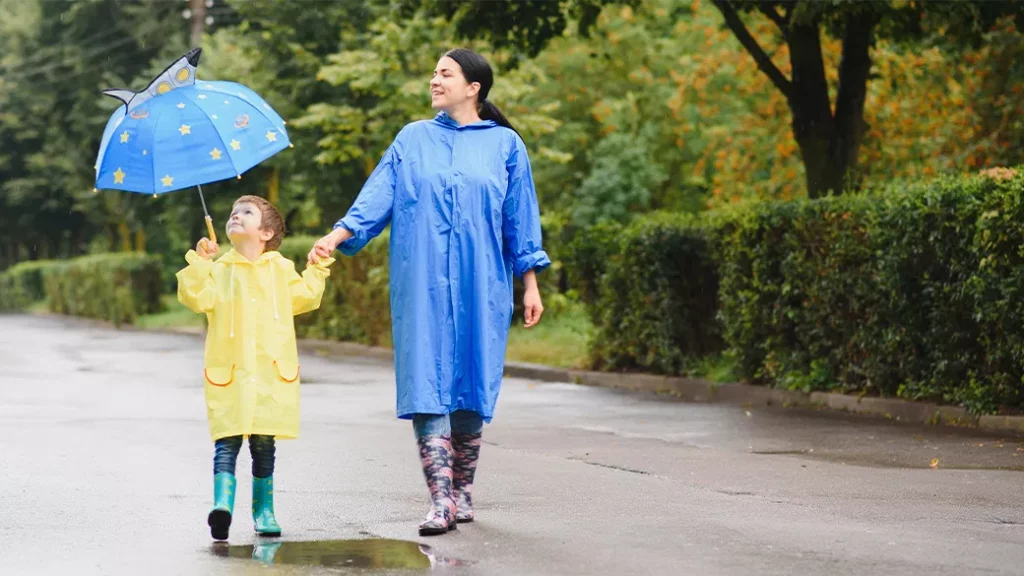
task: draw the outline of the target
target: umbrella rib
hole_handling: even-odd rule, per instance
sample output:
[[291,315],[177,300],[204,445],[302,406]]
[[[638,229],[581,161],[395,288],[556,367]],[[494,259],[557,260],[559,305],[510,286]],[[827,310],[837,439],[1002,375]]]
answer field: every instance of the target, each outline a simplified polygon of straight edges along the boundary
[[152,154],[149,154],[151,162],[151,170],[154,193],[159,189],[158,187],[159,177],[157,174],[155,167],[156,151],[156,136],[158,133],[158,126],[163,114],[164,110],[158,110],[154,120],[152,133],[153,137],[152,148],[154,149]]
[[[214,127],[213,131],[219,141],[224,149],[223,152],[228,158],[231,164],[233,170],[236,176],[240,174],[238,167],[232,155],[228,149],[229,147],[218,130]],[[215,126],[214,120],[211,118],[209,113],[205,110],[192,98],[188,98],[192,103],[201,113],[205,115],[208,120],[211,124],[211,126]],[[200,81],[196,78],[196,87]],[[192,96],[193,94],[188,95]]]
[[[267,115],[258,102],[253,102],[246,96],[240,96],[239,94],[227,91],[227,89],[223,89],[214,85],[213,88],[206,89],[229,97],[240,98],[247,103],[265,119],[278,129],[283,129],[283,126],[277,126],[278,122]],[[201,81],[198,78],[196,81],[197,87]],[[262,99],[258,94],[256,96]],[[212,81],[207,81],[205,82],[209,83]]]

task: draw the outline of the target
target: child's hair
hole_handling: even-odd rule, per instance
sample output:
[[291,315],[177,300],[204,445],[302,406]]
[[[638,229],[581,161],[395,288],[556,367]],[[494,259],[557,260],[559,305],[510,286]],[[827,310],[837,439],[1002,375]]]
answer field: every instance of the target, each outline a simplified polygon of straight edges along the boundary
[[262,212],[260,230],[271,230],[274,234],[266,243],[266,250],[277,250],[280,246],[285,234],[285,223],[283,218],[280,213],[272,203],[261,197],[253,195],[245,195],[236,200],[234,204],[236,206],[241,203],[250,203],[256,206]]

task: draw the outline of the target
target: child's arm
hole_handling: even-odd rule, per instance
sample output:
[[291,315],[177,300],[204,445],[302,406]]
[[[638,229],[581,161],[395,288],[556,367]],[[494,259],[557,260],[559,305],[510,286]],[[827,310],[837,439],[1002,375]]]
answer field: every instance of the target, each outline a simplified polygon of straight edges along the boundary
[[187,251],[185,258],[189,265],[175,274],[178,281],[178,298],[181,303],[194,312],[199,313],[207,313],[212,311],[216,302],[216,288],[212,275],[214,263],[210,260],[217,250],[217,245],[204,238],[197,245],[196,250]]
[[329,257],[320,259],[316,264],[308,264],[301,276],[295,270],[293,262],[289,269],[289,277],[288,281],[291,298],[293,315],[299,315],[319,308],[325,287],[325,280],[330,275],[329,266],[334,263],[335,259]]

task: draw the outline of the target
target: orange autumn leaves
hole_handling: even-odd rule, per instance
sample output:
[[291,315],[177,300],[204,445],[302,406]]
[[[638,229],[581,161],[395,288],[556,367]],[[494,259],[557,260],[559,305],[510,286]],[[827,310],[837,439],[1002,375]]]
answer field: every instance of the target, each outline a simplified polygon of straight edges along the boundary
[[[867,130],[859,157],[858,175],[866,187],[898,178],[926,177],[939,173],[1014,162],[1010,157],[1020,137],[1019,123],[1015,133],[1012,118],[1021,111],[1024,89],[1004,85],[1009,74],[1007,63],[1024,54],[1014,30],[1012,22],[1002,22],[980,49],[969,51],[962,59],[936,47],[916,48],[880,40],[872,52],[876,77],[869,82],[865,108]],[[679,88],[666,105],[676,119],[686,104],[696,109],[690,120],[683,117],[678,130],[681,141],[700,133],[706,140],[703,152],[693,166],[693,174],[707,179],[712,193],[707,205],[713,207],[743,200],[788,199],[806,194],[803,165],[790,125],[791,115],[785,97],[775,88],[729,31],[716,24],[714,13],[679,21],[678,31],[698,31],[705,41],[694,54],[682,59],[680,68],[671,76]],[[788,50],[773,23],[755,14],[745,16],[748,28],[786,77],[791,75]],[[835,102],[842,45],[838,39],[823,37],[822,42],[831,100]]]

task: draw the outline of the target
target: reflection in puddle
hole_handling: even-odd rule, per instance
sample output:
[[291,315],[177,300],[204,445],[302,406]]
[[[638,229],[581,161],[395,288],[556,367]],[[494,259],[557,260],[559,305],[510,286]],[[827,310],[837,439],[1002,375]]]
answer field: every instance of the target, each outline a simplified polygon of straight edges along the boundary
[[437,566],[454,566],[466,564],[465,562],[436,556],[430,546],[408,541],[381,539],[364,539],[360,540],[309,541],[287,542],[258,542],[254,545],[237,545],[233,546],[215,545],[213,551],[216,556],[253,559],[266,564],[286,564],[361,569],[427,569]]

